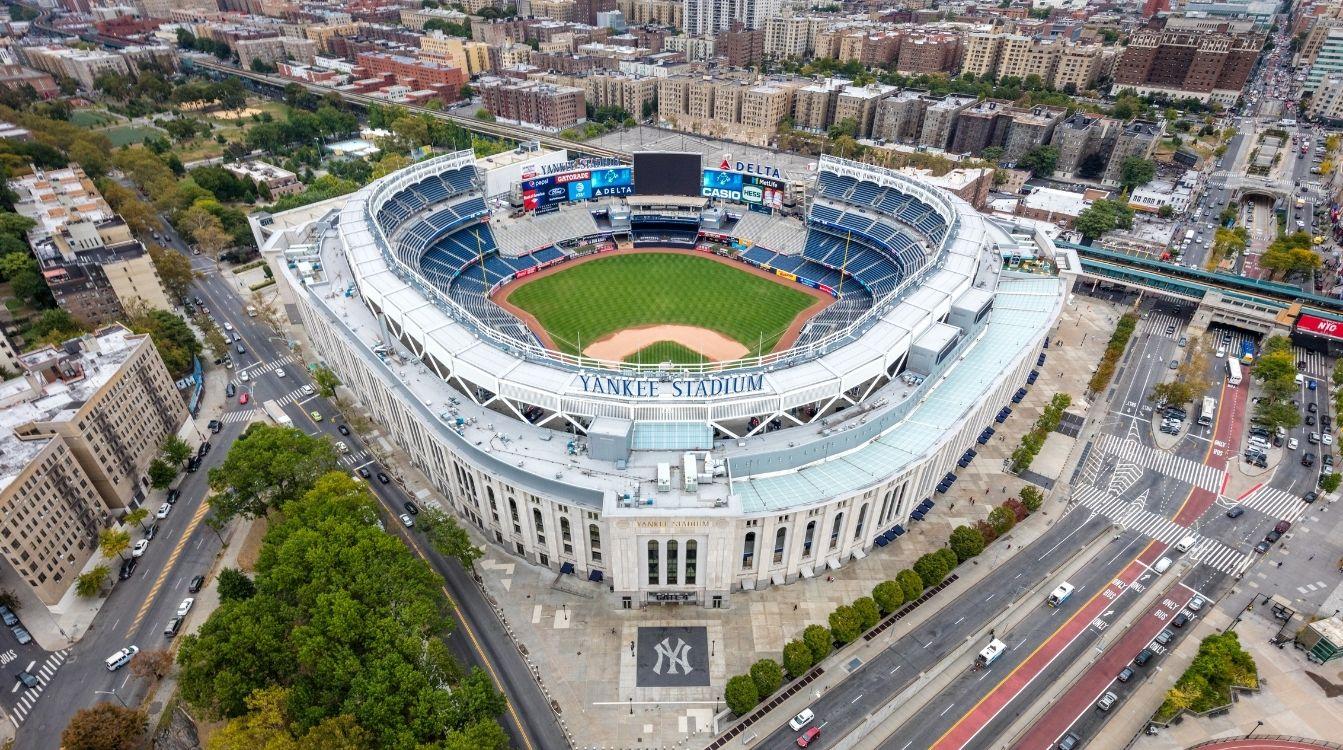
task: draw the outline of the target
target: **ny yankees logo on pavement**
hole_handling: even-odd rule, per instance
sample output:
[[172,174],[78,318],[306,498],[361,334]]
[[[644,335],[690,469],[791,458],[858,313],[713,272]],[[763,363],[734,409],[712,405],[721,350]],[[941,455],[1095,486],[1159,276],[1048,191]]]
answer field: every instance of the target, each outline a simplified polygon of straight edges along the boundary
[[[631,654],[636,671],[636,686],[643,688],[669,688],[709,686],[711,682],[710,663],[711,650],[707,627],[701,626],[644,626],[638,628],[634,650]],[[720,653],[725,649],[721,640],[716,644]]]
[[689,674],[693,669],[690,663],[690,656],[691,646],[678,637],[674,647],[670,645],[670,638],[665,638],[654,647],[657,655],[657,661],[653,668],[655,674],[662,674],[662,667],[664,655],[668,661],[668,675],[675,675],[679,666],[683,674]]

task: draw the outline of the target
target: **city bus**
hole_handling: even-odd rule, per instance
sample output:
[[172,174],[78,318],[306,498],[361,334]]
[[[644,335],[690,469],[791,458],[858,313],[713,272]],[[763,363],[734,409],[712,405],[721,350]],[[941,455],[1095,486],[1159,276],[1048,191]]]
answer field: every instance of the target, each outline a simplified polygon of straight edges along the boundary
[[267,400],[263,402],[263,409],[268,417],[278,426],[287,427],[292,426],[292,419],[286,414],[275,400]]
[[1198,424],[1202,426],[1212,426],[1216,407],[1215,399],[1205,396],[1202,400],[1202,404],[1198,418]]
[[1227,383],[1231,386],[1238,386],[1242,380],[1242,373],[1239,361],[1233,355],[1226,358]]
[[1047,599],[1047,605],[1056,608],[1060,606],[1070,597],[1074,590],[1073,586],[1065,581],[1053,590]]

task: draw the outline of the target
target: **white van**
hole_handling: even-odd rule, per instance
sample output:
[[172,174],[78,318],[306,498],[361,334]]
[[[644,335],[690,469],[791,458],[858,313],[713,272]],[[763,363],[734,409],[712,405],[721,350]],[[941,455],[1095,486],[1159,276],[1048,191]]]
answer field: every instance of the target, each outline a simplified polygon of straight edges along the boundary
[[994,638],[987,647],[982,650],[976,657],[975,663],[980,668],[987,667],[997,660],[1006,650],[1006,644],[998,639]]
[[1298,372],[1295,376],[1294,383],[1299,386],[1304,385],[1305,381],[1304,375]]
[[137,646],[132,645],[124,648],[118,651],[106,659],[105,663],[108,671],[114,671],[129,663],[134,656],[140,651]]
[[1196,538],[1193,536],[1185,536],[1175,545],[1175,549],[1182,554],[1188,552],[1193,547],[1196,542]]
[[1158,574],[1162,574],[1170,568],[1172,563],[1171,559],[1167,557],[1161,557],[1152,568]]
[[1056,608],[1063,604],[1070,596],[1074,592],[1074,587],[1065,581],[1056,588],[1047,598],[1047,605]]

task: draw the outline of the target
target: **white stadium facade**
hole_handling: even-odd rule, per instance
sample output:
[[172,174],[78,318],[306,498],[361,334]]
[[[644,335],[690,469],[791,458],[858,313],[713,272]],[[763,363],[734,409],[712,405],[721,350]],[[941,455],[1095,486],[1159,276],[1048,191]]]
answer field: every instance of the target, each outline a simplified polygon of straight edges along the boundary
[[[988,218],[954,195],[884,168],[821,156],[794,219],[772,214],[757,191],[724,193],[706,188],[698,194],[648,194],[635,157],[633,188],[545,204],[545,196],[528,197],[527,212],[489,206],[470,151],[428,159],[334,201],[252,219],[292,324],[303,328],[316,353],[441,494],[440,503],[498,547],[531,563],[607,584],[626,608],[671,602],[728,607],[734,594],[820,575],[888,546],[927,514],[1026,389],[1047,355],[1047,339],[1069,296],[1078,260],[1035,228]],[[719,255],[835,296],[788,349],[746,359],[695,366],[604,362],[547,349],[524,323],[490,300],[493,292],[524,276],[588,252],[620,252],[634,246],[662,246]],[[577,170],[613,165],[577,162],[549,170]],[[771,186],[747,174],[744,183]]]

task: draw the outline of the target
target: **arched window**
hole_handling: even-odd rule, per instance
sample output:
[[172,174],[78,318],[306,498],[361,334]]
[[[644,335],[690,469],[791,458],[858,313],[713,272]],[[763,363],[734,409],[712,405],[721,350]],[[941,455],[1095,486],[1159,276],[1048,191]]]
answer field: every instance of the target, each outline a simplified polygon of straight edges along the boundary
[[666,567],[667,571],[666,580],[668,585],[678,585],[679,546],[677,540],[668,540],[666,543],[666,552],[667,558]]
[[829,549],[832,551],[837,549],[842,528],[844,513],[837,514],[834,520],[830,537]]
[[861,506],[855,530],[854,539],[860,539],[862,536],[865,524],[866,516],[869,507],[866,503]]
[[497,513],[497,506],[495,498],[495,494],[491,486],[487,486],[487,496],[491,509]]
[[811,554],[816,526],[816,521],[812,520],[807,523],[804,534],[803,552],[802,554],[804,559],[809,558]]
[[742,557],[742,569],[747,570],[753,568],[753,560],[755,549],[755,545],[756,535],[754,531],[745,533]]
[[884,525],[889,516],[889,508],[892,498],[892,492],[887,492],[884,496],[881,509],[877,517],[877,521],[878,525]]
[[542,514],[539,509],[535,508],[533,510],[534,533],[539,544],[545,544],[545,529]]
[[564,553],[572,556],[573,552],[571,526],[568,517],[561,517],[560,521],[561,539]]
[[589,549],[591,557],[594,562],[600,562],[602,559],[601,546],[601,537],[599,528],[597,524],[591,523],[588,528],[589,536]]
[[780,527],[776,532],[773,556],[773,564],[778,565],[783,562],[786,540],[786,528]]
[[655,540],[648,541],[647,554],[647,566],[648,574],[647,581],[649,585],[657,585],[660,583],[659,568],[659,543]]
[[514,499],[510,497],[508,500],[510,514],[513,527],[514,534],[521,534],[520,520],[516,503]]
[[685,558],[685,578],[684,583],[688,585],[695,585],[697,582],[697,541],[693,540],[686,541]]

